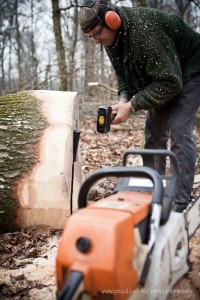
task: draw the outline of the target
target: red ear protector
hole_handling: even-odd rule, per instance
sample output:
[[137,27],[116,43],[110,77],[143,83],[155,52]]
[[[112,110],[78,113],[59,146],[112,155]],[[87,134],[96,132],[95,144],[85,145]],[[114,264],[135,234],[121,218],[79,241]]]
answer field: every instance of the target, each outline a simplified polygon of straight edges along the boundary
[[80,7],[83,7],[92,8],[96,10],[96,14],[97,18],[101,21],[103,25],[105,24],[108,28],[112,30],[116,30],[120,28],[122,22],[120,17],[115,10],[116,9],[115,7],[110,1],[106,0],[100,0],[99,2],[90,0],[84,0],[82,6]]
[[105,18],[105,24],[112,30],[116,30],[120,28],[121,24],[121,19],[117,13],[113,11],[107,11],[105,14],[104,20]]

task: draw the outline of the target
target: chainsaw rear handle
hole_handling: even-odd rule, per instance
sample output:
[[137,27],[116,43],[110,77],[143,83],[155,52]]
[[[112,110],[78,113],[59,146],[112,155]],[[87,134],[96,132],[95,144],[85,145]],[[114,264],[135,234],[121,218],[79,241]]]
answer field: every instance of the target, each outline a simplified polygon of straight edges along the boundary
[[132,149],[130,148],[124,153],[123,158],[123,166],[126,166],[128,156],[133,155],[148,155],[152,156],[157,155],[161,155],[167,157],[168,155],[172,161],[173,166],[174,170],[174,174],[171,175],[175,176],[177,179],[179,175],[178,162],[176,155],[171,151],[163,149]]
[[148,167],[128,167],[123,166],[119,167],[107,167],[96,171],[86,179],[81,187],[79,192],[78,203],[78,209],[86,207],[87,203],[87,196],[90,189],[94,183],[101,179],[108,177],[145,177],[149,179],[153,182],[154,187],[152,195],[152,204],[155,203],[162,205],[163,193],[163,185],[161,175],[158,174],[158,172]]

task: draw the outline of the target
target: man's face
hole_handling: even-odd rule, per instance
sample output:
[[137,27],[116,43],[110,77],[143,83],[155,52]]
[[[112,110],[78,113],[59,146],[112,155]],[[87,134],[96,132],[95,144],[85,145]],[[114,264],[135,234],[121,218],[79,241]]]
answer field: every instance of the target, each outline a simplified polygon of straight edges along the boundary
[[98,44],[100,43],[104,45],[105,46],[111,46],[114,42],[116,38],[117,32],[118,31],[111,30],[104,26],[100,24],[97,24],[94,29],[88,33],[86,34],[90,37],[93,38],[95,43]]

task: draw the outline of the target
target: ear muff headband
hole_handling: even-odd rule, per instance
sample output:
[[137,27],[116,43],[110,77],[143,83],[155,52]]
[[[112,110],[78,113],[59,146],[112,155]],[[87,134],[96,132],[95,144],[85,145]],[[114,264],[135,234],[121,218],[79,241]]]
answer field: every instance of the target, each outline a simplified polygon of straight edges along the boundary
[[100,0],[100,4],[95,1],[89,0],[84,0],[82,6],[80,7],[86,7],[91,8],[96,4],[98,4],[99,8],[97,12],[96,11],[96,15],[100,22],[105,23],[106,26],[112,30],[116,30],[120,28],[122,22],[120,17],[113,9],[113,5],[111,4],[110,6],[108,2],[104,0]]

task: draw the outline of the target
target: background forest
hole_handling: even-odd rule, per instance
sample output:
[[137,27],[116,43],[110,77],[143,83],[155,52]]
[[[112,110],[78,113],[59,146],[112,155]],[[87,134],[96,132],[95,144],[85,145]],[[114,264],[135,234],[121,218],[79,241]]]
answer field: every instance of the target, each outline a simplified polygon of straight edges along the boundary
[[[87,37],[83,35],[79,27],[79,22],[78,17],[81,1],[75,0],[0,0],[0,95],[11,93],[26,89],[40,89],[70,91],[76,91],[81,95],[87,95],[88,82],[100,82],[105,83],[111,87],[116,88],[116,82],[114,73],[107,58],[104,50],[98,44],[97,46]],[[161,9],[171,13],[176,13],[186,21],[195,30],[200,31],[200,0],[124,0],[117,0],[111,2],[118,5],[131,6],[144,6]]]

